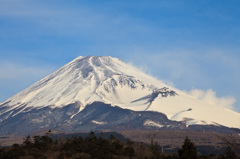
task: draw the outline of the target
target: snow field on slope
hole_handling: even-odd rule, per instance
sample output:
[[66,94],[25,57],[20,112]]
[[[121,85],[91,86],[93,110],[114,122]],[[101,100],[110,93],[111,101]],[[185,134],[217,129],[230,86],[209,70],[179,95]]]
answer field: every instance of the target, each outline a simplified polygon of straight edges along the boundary
[[[96,101],[101,101],[110,104],[114,106],[118,106],[136,111],[143,111],[147,108],[150,111],[155,111],[163,113],[167,115],[169,119],[180,121],[186,120],[188,124],[219,124],[230,127],[240,127],[240,114],[233,111],[204,102],[192,97],[181,91],[166,85],[162,82],[140,71],[134,67],[123,62],[117,58],[107,57],[93,57],[81,57],[77,58],[43,79],[7,100],[10,102],[6,105],[9,107],[9,111],[25,103],[27,107],[43,107],[47,106],[56,107],[62,107],[71,103],[80,102],[82,105],[80,112],[86,105]],[[149,95],[156,89],[160,89],[166,87],[174,91],[179,95],[164,97],[159,96],[151,103],[146,99],[135,102],[134,101]],[[151,104],[149,108],[148,107]]]
[[[239,113],[237,113],[228,109],[216,106],[199,100],[183,94],[178,95],[180,96],[165,98],[158,98],[154,101],[149,109],[149,110],[162,112],[162,113],[166,114],[169,119],[179,121],[187,120],[188,125],[197,124],[211,124],[215,125],[217,123],[225,126],[232,127],[239,127],[240,123],[240,117]],[[193,119],[194,120],[189,120],[189,119]]]

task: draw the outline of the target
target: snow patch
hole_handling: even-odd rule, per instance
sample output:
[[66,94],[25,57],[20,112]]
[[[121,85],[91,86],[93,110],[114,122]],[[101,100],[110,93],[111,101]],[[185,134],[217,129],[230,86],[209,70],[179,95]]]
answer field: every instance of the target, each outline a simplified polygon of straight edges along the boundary
[[[49,107],[53,109],[57,107],[61,108],[75,102],[82,102],[79,111],[75,114],[68,114],[73,118],[77,114],[84,109],[85,106],[94,102],[98,101],[134,111],[154,111],[164,113],[170,120],[183,121],[187,118],[192,120],[185,121],[189,124],[210,124],[217,123],[224,126],[239,128],[240,122],[240,114],[231,110],[227,109],[223,107],[219,107],[216,103],[223,103],[226,105],[233,103],[232,99],[226,100],[222,100],[219,102],[209,102],[208,98],[217,101],[214,92],[208,91],[207,95],[202,95],[202,92],[196,91],[189,95],[189,94],[172,87],[168,86],[162,82],[140,71],[136,68],[123,62],[117,58],[107,57],[87,56],[89,57],[81,57],[77,58],[46,77],[0,104],[5,109],[1,109],[0,115],[7,113],[11,116],[22,112],[21,111],[30,110],[27,108],[38,108]],[[24,109],[18,109],[20,105],[24,105]],[[145,123],[154,125],[154,121]],[[98,121],[98,124],[103,123]]]
[[143,125],[146,126],[158,127],[161,128],[165,126],[163,125],[150,120],[146,120]]
[[95,124],[102,125],[106,124],[107,122],[98,121],[94,120],[90,121]]

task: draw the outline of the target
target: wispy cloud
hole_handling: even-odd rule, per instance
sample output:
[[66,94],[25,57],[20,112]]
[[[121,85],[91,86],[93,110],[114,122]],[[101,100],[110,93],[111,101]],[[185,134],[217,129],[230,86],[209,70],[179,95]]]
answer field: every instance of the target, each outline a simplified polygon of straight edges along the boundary
[[231,109],[233,110],[234,108],[233,106],[236,101],[237,100],[233,97],[227,96],[229,97],[218,97],[216,96],[216,92],[215,92],[211,89],[204,91],[205,90],[195,89],[189,92],[189,94],[195,97],[196,97],[196,98],[209,103],[215,105],[226,108]]
[[[169,73],[171,78],[183,79],[188,83],[191,79],[195,81],[195,79],[192,79],[194,76],[198,78],[199,81],[207,80],[210,78],[205,79],[206,73],[203,71],[205,67],[200,67],[195,55],[188,52],[178,54],[178,53],[169,53],[157,54],[153,56],[149,54],[149,57],[144,57],[144,60],[149,59],[146,61],[150,67],[150,65],[156,68],[159,68],[159,71],[164,70]],[[204,101],[217,106],[234,110],[234,105],[236,101],[235,97],[230,96],[226,96],[218,97],[216,92],[209,88],[207,90],[195,89],[185,92],[188,94],[202,101]],[[198,60],[203,60],[209,63],[213,63],[216,67],[220,67],[219,65],[223,65],[222,67],[227,67],[230,69],[236,69],[235,66],[237,65],[236,60],[220,52],[211,51],[207,54],[202,54],[202,56],[198,56]],[[136,66],[141,70],[148,73],[151,72],[150,69],[142,66]],[[174,83],[166,80],[164,81],[167,85],[174,86]],[[192,77],[188,80],[187,74]],[[188,87],[191,88],[191,86]]]
[[[94,9],[86,5],[79,3],[78,5],[74,5],[70,3],[61,4],[63,3],[59,2],[58,4],[42,2],[32,1],[25,0],[20,2],[21,1],[11,0],[9,1],[3,0],[0,5],[3,6],[0,12],[0,17],[12,18],[16,18],[22,21],[26,21],[28,26],[40,27],[41,35],[44,32],[50,33],[49,32],[57,34],[63,36],[83,36],[87,34],[88,37],[97,37],[102,39],[117,39],[120,37],[129,36],[128,32],[130,33],[139,32],[145,30],[143,24],[138,25],[138,19],[134,19],[123,14],[117,14],[113,15],[98,9]],[[106,8],[107,11],[110,8]]]
[[[220,80],[220,83],[223,79],[234,80],[236,79],[240,80],[240,76],[237,72],[240,67],[239,58],[240,60],[240,55],[236,52],[224,51],[224,50],[208,48],[202,49],[197,48],[190,50],[184,49],[171,48],[163,50],[159,49],[159,51],[138,50],[128,54],[133,57],[130,57],[135,60],[135,65],[144,65],[146,71],[147,70],[151,70],[153,74],[158,74],[160,78],[164,78],[173,79],[177,80],[182,78],[189,79],[189,81],[196,81],[206,82],[210,82],[215,81],[215,78],[224,76],[228,76],[230,78],[224,78]],[[221,73],[223,70],[224,74]]]
[[[168,83],[181,90],[186,90],[188,91],[195,90],[190,93],[195,93],[197,98],[213,103],[220,106],[229,108],[231,109],[240,110],[239,104],[240,94],[238,93],[240,88],[238,84],[240,80],[239,70],[240,66],[239,60],[240,58],[238,52],[210,48],[190,50],[179,49],[169,48],[169,50],[164,50],[157,52],[146,51],[141,50],[136,52],[131,55],[135,57],[135,65],[139,65],[139,67],[143,67],[151,73],[154,76],[163,81],[167,84]],[[213,90],[217,92],[211,91]]]
[[[139,1],[139,3],[124,1],[115,2],[109,1],[96,1],[92,2],[88,1],[50,1],[44,0],[40,1],[24,0],[0,0],[0,17],[1,23],[0,27],[1,53],[1,59],[5,59],[5,52],[13,51],[12,56],[29,56],[37,58],[42,57],[52,59],[57,57],[53,63],[57,63],[62,59],[74,57],[80,51],[84,57],[89,54],[98,55],[105,55],[116,56],[125,61],[130,62],[157,78],[178,88],[189,91],[193,88],[206,89],[212,89],[216,91],[218,95],[233,95],[240,100],[239,87],[240,76],[238,68],[240,68],[239,39],[239,21],[238,19],[239,11],[234,3],[219,3],[216,7],[215,3],[208,3],[208,8],[204,7],[207,2],[193,2],[189,3],[176,1],[172,2],[153,2]],[[48,73],[46,68],[34,67],[30,68],[23,64],[6,63],[0,64],[0,80],[28,77],[29,72],[37,80],[41,75],[34,74],[37,72],[43,75]]]
[[45,67],[43,66],[39,67],[29,66],[25,66],[21,64],[16,64],[12,62],[8,61],[1,61],[0,64],[0,78],[1,80],[6,79],[11,79],[9,80],[16,79],[37,79],[42,78],[42,77],[47,75],[53,71],[55,69],[53,68]]
[[36,82],[45,76],[49,74],[55,70],[56,69],[52,66],[28,66],[23,64],[15,63],[12,61],[0,61],[0,90],[1,88],[0,95],[0,103],[10,97],[28,87],[32,84]]

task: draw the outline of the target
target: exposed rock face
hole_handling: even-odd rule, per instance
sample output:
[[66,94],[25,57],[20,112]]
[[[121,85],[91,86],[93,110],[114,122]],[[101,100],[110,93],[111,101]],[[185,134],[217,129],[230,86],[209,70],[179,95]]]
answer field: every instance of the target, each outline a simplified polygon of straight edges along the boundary
[[70,131],[84,131],[106,129],[135,129],[139,128],[143,129],[170,128],[177,128],[182,129],[192,125],[214,125],[220,127],[224,126],[229,127],[239,127],[240,114],[236,112],[201,101],[179,90],[175,89],[127,64],[116,58],[108,57],[96,57],[91,56],[87,57],[79,57],[59,69],[53,73],[46,77],[0,104],[0,129],[2,134],[7,133],[29,133],[38,129],[58,129]]

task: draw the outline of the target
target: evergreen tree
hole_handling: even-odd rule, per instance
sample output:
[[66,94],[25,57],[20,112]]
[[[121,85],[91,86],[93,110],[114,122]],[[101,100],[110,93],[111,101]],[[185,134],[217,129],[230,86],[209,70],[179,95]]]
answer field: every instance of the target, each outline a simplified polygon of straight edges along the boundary
[[181,159],[197,159],[197,149],[194,143],[190,141],[191,140],[187,137],[186,136],[183,146],[182,144],[182,148],[178,150],[178,154],[180,158]]
[[161,148],[157,141],[154,141],[152,137],[151,139],[150,144],[150,149],[152,153],[153,157],[151,158],[155,159],[156,157],[156,159],[160,158],[161,152],[160,148]]

